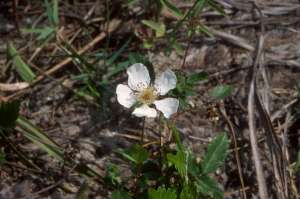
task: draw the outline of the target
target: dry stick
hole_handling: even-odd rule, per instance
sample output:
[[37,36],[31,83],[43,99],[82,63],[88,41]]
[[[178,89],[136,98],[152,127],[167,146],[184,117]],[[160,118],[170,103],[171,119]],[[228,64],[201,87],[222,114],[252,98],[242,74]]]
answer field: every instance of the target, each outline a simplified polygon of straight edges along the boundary
[[260,101],[260,100],[258,96],[256,92],[254,95],[255,99],[255,103],[257,108],[266,134],[267,140],[267,144],[269,148],[271,154],[273,169],[273,171],[275,175],[275,180],[276,186],[278,190],[277,194],[283,199],[288,197],[285,195],[284,184],[285,184],[284,177],[286,175],[284,171],[284,161],[283,154],[282,150],[280,146],[280,141],[279,141],[275,132],[269,116],[267,112]]
[[[35,85],[37,83],[42,80],[47,76],[45,75],[51,75],[59,70],[65,66],[72,61],[72,58],[66,58],[66,59],[59,63],[55,65],[51,68],[49,70],[45,71],[45,73],[40,75],[32,82],[31,86]],[[107,35],[107,33],[103,32],[97,36],[89,43],[83,47],[83,48],[78,51],[78,55],[80,55],[84,53],[90,49],[99,42],[103,40]],[[109,23],[109,32],[113,32],[114,31],[120,26],[121,22],[120,20],[114,19]],[[16,93],[7,97],[6,99],[8,100],[16,97],[20,95],[23,92],[19,93],[20,92]]]
[[24,89],[28,87],[29,85],[29,83],[25,82],[19,82],[17,83],[10,83],[6,84],[0,83],[0,91],[16,91]]
[[[283,133],[282,137],[283,155],[285,156],[286,164],[286,165],[290,165],[290,160],[288,148],[288,130],[289,124],[292,120],[291,111],[289,111],[286,115],[286,117],[284,125]],[[288,196],[289,186],[288,188],[289,183],[291,184],[293,183],[292,176],[286,171],[284,176],[284,180],[285,184],[284,183],[285,192],[286,196]],[[297,196],[297,192],[296,194],[294,193],[295,196]]]
[[268,199],[268,193],[267,191],[265,178],[263,172],[262,165],[258,148],[257,138],[256,136],[255,117],[254,108],[255,96],[254,98],[255,90],[255,83],[256,79],[257,67],[258,66],[260,57],[262,53],[262,49],[264,41],[264,37],[261,35],[258,42],[257,48],[257,52],[252,70],[252,76],[250,85],[250,89],[248,97],[248,116],[249,132],[251,147],[252,152],[254,161],[258,184],[259,195],[261,199]]
[[[279,197],[277,198],[285,199],[289,196],[285,195],[286,191],[284,188],[285,181],[284,178],[286,175],[284,167],[285,166],[283,153],[281,148],[279,139],[278,139],[273,127],[270,117],[268,113],[268,106],[267,109],[265,107],[260,100],[260,99],[257,92],[256,91],[256,85],[255,76],[254,78],[254,87],[255,85],[254,94],[255,106],[256,106],[264,129],[266,134],[267,141],[267,145],[270,151],[273,169],[274,174],[275,178],[275,185],[277,189],[277,193],[275,194]],[[264,26],[262,18],[263,18],[263,14],[255,2],[254,5],[257,9],[260,15],[261,25],[261,31],[263,35],[264,33]],[[267,82],[266,78],[265,76],[263,64],[259,64],[258,67],[257,67],[253,69],[258,71],[262,74],[266,84]],[[258,62],[260,62],[261,58],[260,58]]]
[[240,156],[238,150],[238,146],[236,138],[236,133],[235,129],[226,112],[226,110],[224,110],[224,107],[220,107],[219,109],[221,113],[226,121],[232,136],[234,144],[234,148],[235,156],[238,168],[238,170],[240,181],[242,188],[242,197],[243,199],[247,199],[247,196],[245,190],[245,185],[242,171],[241,167]]

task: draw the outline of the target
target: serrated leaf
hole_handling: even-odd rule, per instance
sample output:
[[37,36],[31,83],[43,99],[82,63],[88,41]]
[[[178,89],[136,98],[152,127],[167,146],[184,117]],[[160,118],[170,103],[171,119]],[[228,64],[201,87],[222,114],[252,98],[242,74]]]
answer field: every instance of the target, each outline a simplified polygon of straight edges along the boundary
[[149,199],[177,199],[177,195],[175,190],[170,188],[167,189],[162,187],[160,187],[156,190],[155,189],[151,189],[148,191]]
[[183,187],[180,194],[180,199],[195,199],[199,198],[194,186],[193,185],[192,183],[187,184],[186,182],[183,186]]
[[0,105],[0,129],[3,128],[13,128],[17,119],[19,114],[19,110],[20,104],[18,101],[12,101],[10,102],[1,102]]
[[226,134],[224,133],[223,133],[219,135],[209,144],[208,149],[201,164],[202,172],[205,174],[211,173],[216,171],[216,169],[224,163],[226,157],[229,144],[229,141]]
[[199,192],[204,195],[209,196],[215,199],[223,199],[223,193],[221,189],[220,189],[218,185],[213,179],[206,175],[204,175],[196,179],[196,183],[195,184],[198,192]]
[[166,34],[165,33],[166,29],[165,24],[157,22],[156,22],[149,20],[142,20],[142,23],[150,28],[154,30],[157,38],[162,37]]
[[127,150],[123,150],[119,151],[120,154],[127,159],[135,163],[136,164],[141,164],[148,159],[149,155],[149,152],[141,146],[139,145],[134,145],[129,149]]
[[112,194],[112,199],[131,199],[130,195],[126,192],[122,190],[115,190]]
[[22,59],[18,54],[18,53],[14,46],[11,42],[9,42],[7,48],[8,52],[8,56],[11,58],[18,73],[24,81],[29,82],[33,81],[34,80],[36,76],[35,75],[30,68]]
[[187,175],[187,170],[188,164],[187,166],[186,156],[184,152],[182,151],[178,151],[176,154],[176,155],[169,153],[167,155],[167,160],[173,165],[174,165],[177,170],[182,178],[185,178]]
[[160,0],[160,1],[162,4],[164,6],[174,15],[179,19],[182,19],[184,16],[181,12],[177,7],[167,0]]
[[232,90],[233,90],[233,86],[231,85],[220,85],[215,87],[214,87],[210,94],[213,97],[219,100],[223,99],[231,94]]

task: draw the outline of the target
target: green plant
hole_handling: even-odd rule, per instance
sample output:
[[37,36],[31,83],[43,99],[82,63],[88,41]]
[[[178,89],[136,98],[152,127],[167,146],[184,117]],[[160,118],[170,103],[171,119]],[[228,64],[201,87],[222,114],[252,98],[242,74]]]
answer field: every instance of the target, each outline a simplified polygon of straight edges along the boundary
[[[177,142],[177,150],[170,149],[166,144],[160,151],[158,156],[150,153],[140,145],[135,145],[126,150],[122,150],[118,152],[123,158],[131,163],[131,171],[132,175],[127,179],[112,184],[118,190],[113,193],[114,198],[120,198],[120,195],[126,193],[126,198],[143,198],[156,199],[167,198],[174,199],[178,198],[182,199],[213,198],[219,199],[223,198],[223,193],[218,184],[212,177],[211,174],[224,163],[227,153],[229,141],[225,133],[222,133],[209,144],[207,152],[200,162],[198,161],[192,151],[183,146],[181,142]],[[108,170],[107,178],[114,182],[116,171],[112,176],[110,170]],[[131,187],[126,187],[126,182],[135,182]],[[173,126],[171,129],[173,134],[177,134]],[[114,170],[116,170],[116,165],[114,165]]]

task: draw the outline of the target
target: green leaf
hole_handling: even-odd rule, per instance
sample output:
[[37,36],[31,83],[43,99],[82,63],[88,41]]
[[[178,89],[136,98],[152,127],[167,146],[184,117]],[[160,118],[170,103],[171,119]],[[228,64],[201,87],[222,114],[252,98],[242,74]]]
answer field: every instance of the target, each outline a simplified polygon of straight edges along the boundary
[[20,104],[18,101],[12,101],[10,102],[1,102],[0,105],[0,129],[3,128],[13,128],[17,119],[19,114],[19,110]]
[[112,199],[131,199],[130,195],[126,192],[122,190],[117,190],[113,192],[112,195]]
[[196,33],[200,33],[201,32],[205,34],[210,37],[213,37],[214,36],[206,25],[202,24],[201,24],[197,26],[196,29]]
[[108,167],[106,173],[105,179],[104,180],[111,185],[115,186],[119,185],[121,181],[120,176],[120,172],[117,166],[117,165],[110,163],[109,162]]
[[149,20],[142,20],[142,23],[150,28],[154,30],[157,38],[162,37],[166,34],[165,33],[166,29],[165,24],[156,22]]
[[224,163],[226,157],[229,144],[229,141],[226,134],[224,133],[223,133],[219,135],[209,144],[207,152],[205,155],[205,156],[201,165],[202,171],[205,174],[211,173],[216,171],[216,169]]
[[120,154],[127,159],[135,163],[136,164],[141,164],[147,160],[149,156],[149,152],[141,146],[139,145],[133,145],[130,149],[126,150],[123,150],[119,151]]
[[210,7],[211,7],[222,15],[225,16],[226,13],[225,12],[223,8],[213,0],[208,0],[208,3]]
[[52,26],[57,26],[59,24],[59,20],[58,5],[58,0],[52,0],[52,1],[50,4],[48,0],[46,0],[44,1],[47,13],[48,19]]
[[160,186],[157,190],[151,189],[148,191],[149,199],[177,199],[177,195],[175,190],[170,188],[168,189],[161,187]]
[[208,74],[205,72],[198,72],[200,73],[196,73],[189,75],[191,76],[188,76],[187,80],[186,80],[188,84],[195,84],[200,81],[203,81],[208,79]]
[[22,29],[22,32],[27,33],[34,33],[38,34],[37,40],[39,41],[43,41],[48,40],[52,38],[53,38],[54,34],[56,30],[54,28],[50,27],[46,27],[41,29],[40,28],[30,29]]
[[34,80],[36,76],[35,75],[30,68],[22,59],[18,54],[17,50],[15,48],[11,42],[9,42],[8,45],[7,49],[8,51],[8,55],[12,60],[15,66],[18,73],[24,81],[29,82],[33,81]]
[[160,0],[160,1],[164,7],[165,6],[172,14],[174,14],[177,18],[182,19],[184,16],[181,12],[177,7],[167,0]]
[[189,14],[188,12],[188,17],[194,17],[199,15],[199,13],[200,15],[207,2],[207,0],[197,0],[196,2],[195,0],[195,5],[191,8]]
[[196,179],[196,183],[195,184],[198,192],[199,192],[204,195],[209,196],[215,199],[223,199],[223,193],[221,189],[220,189],[218,185],[213,179],[206,175],[204,175]]
[[180,199],[195,199],[199,198],[195,188],[192,183],[186,184],[188,183],[184,183],[183,187],[180,194]]
[[177,170],[182,178],[185,179],[187,177],[188,163],[187,158],[185,152],[181,151],[178,151],[176,154],[176,155],[169,153],[167,155],[167,160],[173,165],[174,165]]
[[176,143],[179,150],[183,152],[184,151],[184,147],[180,139],[179,131],[178,130],[174,123],[169,123],[170,128],[172,133],[172,135],[174,138]]
[[214,87],[210,94],[213,97],[219,100],[223,99],[228,96],[230,95],[233,90],[234,87],[231,85],[220,85],[215,87]]

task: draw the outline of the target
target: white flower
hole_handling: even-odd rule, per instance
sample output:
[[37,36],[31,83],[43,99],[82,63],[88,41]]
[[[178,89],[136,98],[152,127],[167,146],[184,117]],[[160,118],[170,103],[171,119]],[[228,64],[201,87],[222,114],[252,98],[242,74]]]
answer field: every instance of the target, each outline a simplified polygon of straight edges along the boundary
[[[137,102],[142,105],[134,109],[132,114],[138,117],[156,117],[157,113],[156,109],[162,112],[165,117],[168,118],[173,114],[177,112],[179,104],[178,99],[168,97],[163,99],[159,99],[160,96],[167,94],[170,90],[175,88],[177,80],[174,72],[169,69],[162,73],[160,77],[155,80],[154,85],[151,85],[151,81],[150,76],[148,70],[144,65],[140,63],[136,63],[131,66],[127,69],[128,79],[128,86],[123,84],[119,84],[116,89],[117,99],[120,104],[127,108],[131,107]],[[149,107],[154,104],[156,108]]]

